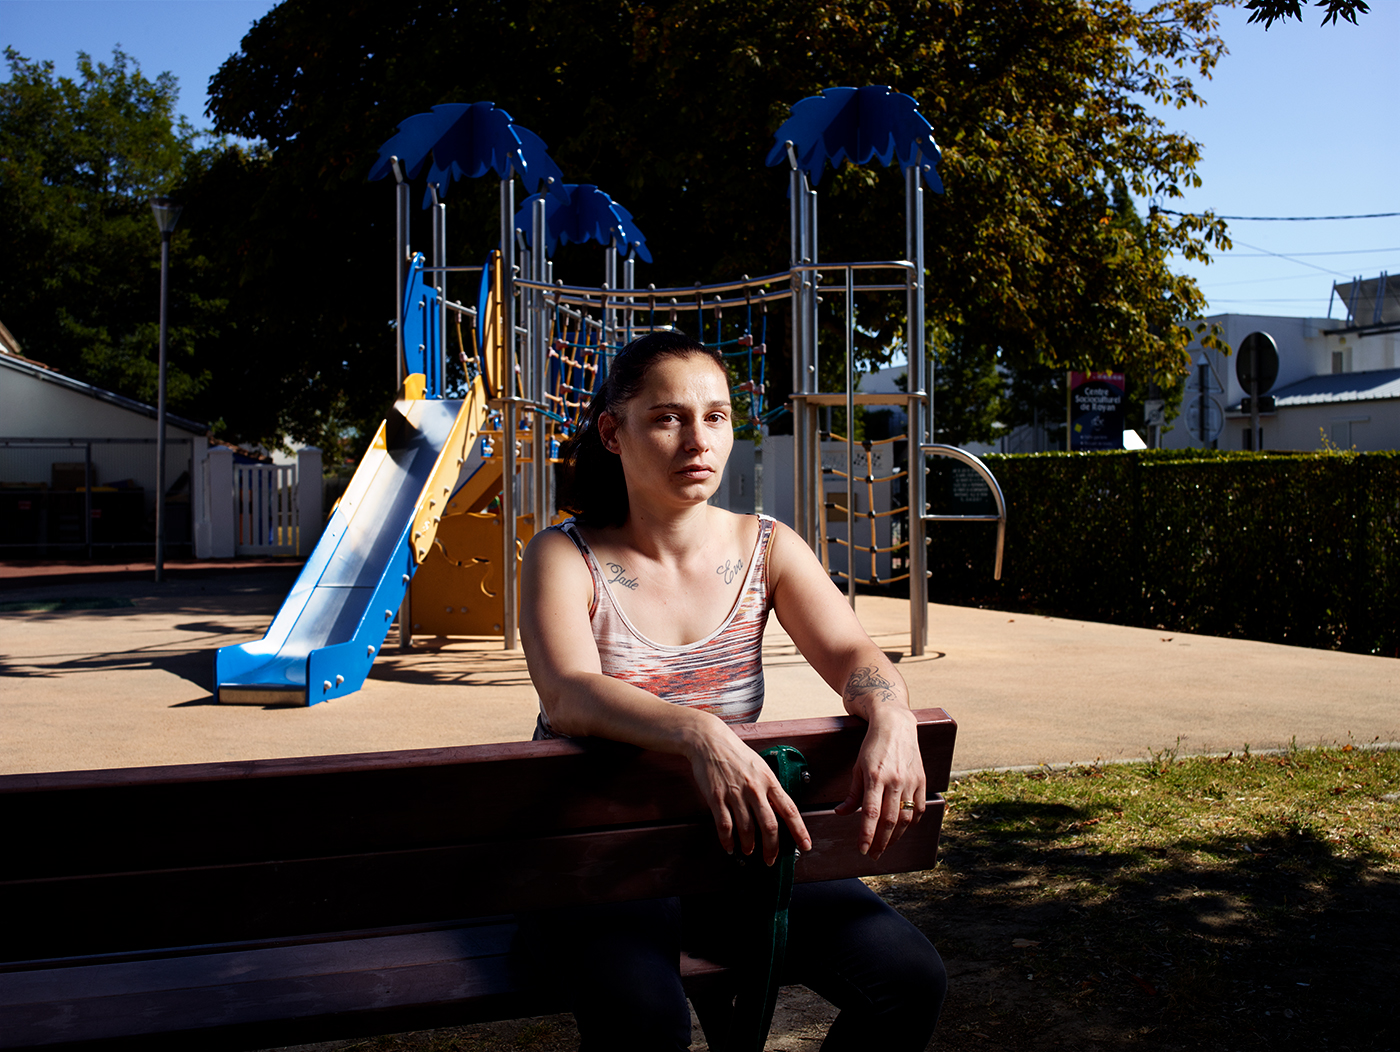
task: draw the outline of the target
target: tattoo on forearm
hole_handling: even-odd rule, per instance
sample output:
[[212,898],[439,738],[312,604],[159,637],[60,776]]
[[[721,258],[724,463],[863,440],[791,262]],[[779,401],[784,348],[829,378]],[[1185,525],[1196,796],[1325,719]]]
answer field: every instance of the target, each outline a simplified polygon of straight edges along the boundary
[[853,699],[866,694],[875,702],[893,702],[898,700],[894,690],[894,684],[879,673],[878,668],[873,666],[855,669],[849,676],[845,691],[845,695]]
[[636,590],[638,586],[638,577],[625,577],[625,568],[619,564],[612,562],[607,562],[608,571],[614,575],[608,579],[608,584],[618,584],[631,590]]
[[723,577],[726,585],[730,585],[743,569],[744,565],[741,559],[735,562],[726,559],[726,563],[717,568],[717,573]]

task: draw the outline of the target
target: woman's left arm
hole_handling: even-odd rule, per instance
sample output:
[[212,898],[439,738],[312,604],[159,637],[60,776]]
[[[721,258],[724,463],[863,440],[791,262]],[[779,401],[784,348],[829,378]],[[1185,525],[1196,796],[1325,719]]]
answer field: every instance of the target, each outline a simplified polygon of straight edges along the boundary
[[925,810],[926,780],[918,746],[916,721],[908,703],[907,687],[892,663],[867,635],[844,596],[831,581],[807,545],[789,528],[778,523],[769,556],[769,582],[774,611],[783,627],[811,665],[841,697],[847,712],[865,719],[869,726],[855,766],[850,793],[836,809],[839,814],[862,813],[858,849],[878,858]]

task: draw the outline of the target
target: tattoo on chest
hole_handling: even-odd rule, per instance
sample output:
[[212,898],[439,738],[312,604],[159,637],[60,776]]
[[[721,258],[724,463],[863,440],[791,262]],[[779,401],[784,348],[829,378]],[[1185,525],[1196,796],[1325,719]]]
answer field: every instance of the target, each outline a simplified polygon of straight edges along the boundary
[[744,567],[742,560],[734,561],[727,560],[722,566],[717,567],[716,573],[723,577],[726,585],[731,584],[736,577],[740,574]]
[[606,565],[608,570],[613,576],[607,580],[607,584],[617,584],[635,591],[638,587],[638,577],[627,578],[624,566],[609,561]]
[[879,673],[878,669],[872,666],[857,669],[850,674],[844,693],[853,698],[862,695],[870,695],[875,702],[895,701],[894,684]]

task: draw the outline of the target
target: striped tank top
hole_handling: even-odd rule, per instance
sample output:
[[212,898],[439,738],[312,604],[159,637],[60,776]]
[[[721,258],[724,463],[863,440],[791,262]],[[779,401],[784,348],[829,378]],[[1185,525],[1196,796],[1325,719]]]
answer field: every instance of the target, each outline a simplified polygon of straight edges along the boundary
[[[590,619],[604,674],[640,687],[664,700],[710,712],[729,724],[756,722],[765,699],[761,650],[770,604],[768,590],[767,559],[775,522],[771,517],[759,515],[760,530],[740,594],[724,621],[708,636],[683,646],[655,643],[636,628],[617,603],[599,563],[571,519],[555,527],[575,544],[589,568],[593,589]],[[534,738],[555,738],[542,709]]]

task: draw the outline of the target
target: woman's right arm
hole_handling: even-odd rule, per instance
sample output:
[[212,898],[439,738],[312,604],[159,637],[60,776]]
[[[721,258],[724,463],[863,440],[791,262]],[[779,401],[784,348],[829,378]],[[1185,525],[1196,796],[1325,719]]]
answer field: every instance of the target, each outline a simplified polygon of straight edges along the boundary
[[778,819],[785,821],[802,850],[810,850],[811,842],[796,806],[780,786],[768,765],[718,718],[701,710],[671,704],[636,686],[603,674],[589,618],[593,586],[588,569],[571,540],[553,529],[537,535],[525,550],[521,574],[521,639],[530,673],[550,725],[556,732],[570,736],[597,736],[687,757],[701,792],[712,811],[722,847],[733,852],[736,839],[743,854],[753,853],[756,839],[761,837],[765,861],[771,864],[777,856]]

